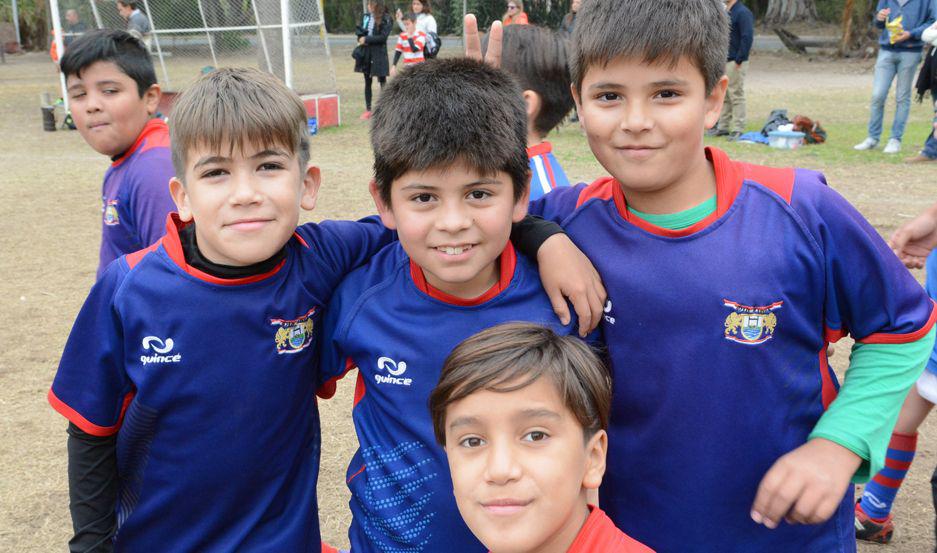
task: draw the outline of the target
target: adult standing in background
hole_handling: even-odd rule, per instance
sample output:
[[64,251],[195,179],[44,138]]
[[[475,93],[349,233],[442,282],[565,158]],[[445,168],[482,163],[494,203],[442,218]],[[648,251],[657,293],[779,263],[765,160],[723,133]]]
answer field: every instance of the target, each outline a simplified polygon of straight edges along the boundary
[[[422,32],[427,35],[428,40],[434,40],[433,37],[437,36],[438,30],[437,23],[432,13],[430,0],[412,0],[411,6],[411,10],[417,16],[415,27],[417,32]],[[407,31],[403,19],[403,14],[401,10],[397,8],[396,13],[396,21],[401,31]],[[434,46],[427,42],[427,48]]]
[[932,46],[931,50],[922,66],[916,86],[919,95],[918,100],[922,101],[925,94],[929,92],[934,105],[933,129],[927,136],[922,150],[917,155],[904,159],[908,163],[917,163],[937,161],[937,22],[922,33],[922,40]]
[[372,78],[377,77],[381,89],[385,85],[389,70],[389,64],[387,46],[387,40],[393,28],[393,21],[388,13],[383,0],[368,0],[368,13],[363,17],[362,25],[357,28],[358,44],[363,47],[362,55],[356,58],[355,71],[364,73],[366,110],[360,115],[360,120],[368,120],[371,116],[372,94]]
[[754,34],[754,18],[752,13],[747,7],[737,0],[727,0],[726,5],[731,21],[730,39],[726,71],[729,80],[727,93],[720,118],[715,129],[708,134],[718,136],[724,136],[728,135],[730,140],[735,140],[744,132],[746,115],[746,102],[744,86]]
[[561,23],[560,32],[563,37],[568,39],[572,37],[575,25],[575,19],[581,3],[581,0],[572,0],[570,7],[570,12],[565,15]]
[[146,45],[148,51],[150,50],[151,34],[151,28],[149,20],[146,15],[138,8],[136,0],[117,0],[117,7],[119,14],[127,21],[127,32],[139,39]]
[[508,0],[507,5],[507,9],[502,18],[503,27],[514,24],[524,25],[529,24],[528,16],[524,11],[522,0]]
[[66,49],[76,37],[90,30],[87,25],[82,21],[80,19],[79,13],[74,9],[68,9],[65,13],[65,20],[66,20],[63,38],[63,45]]
[[871,109],[867,138],[853,148],[857,150],[870,150],[877,147],[883,130],[884,107],[892,81],[896,80],[896,110],[889,140],[883,151],[888,155],[900,152],[902,139],[910,108],[913,82],[917,67],[921,59],[923,46],[922,32],[935,22],[935,0],[878,0],[875,25],[882,30],[879,40],[879,51],[874,71]]

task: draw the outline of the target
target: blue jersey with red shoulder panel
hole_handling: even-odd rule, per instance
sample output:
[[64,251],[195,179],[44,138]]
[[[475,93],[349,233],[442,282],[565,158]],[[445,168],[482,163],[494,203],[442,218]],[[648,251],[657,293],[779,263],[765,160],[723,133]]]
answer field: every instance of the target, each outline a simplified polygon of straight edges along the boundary
[[108,264],[119,256],[131,253],[151,245],[164,234],[167,215],[176,209],[169,192],[169,180],[175,175],[171,159],[169,130],[165,122],[158,118],[149,120],[133,145],[118,159],[113,162],[105,174],[102,192],[102,237],[97,275],[100,278]]
[[459,342],[490,326],[518,320],[540,323],[563,335],[573,334],[577,322],[562,327],[554,313],[535,266],[516,254],[509,243],[500,258],[501,280],[484,295],[474,300],[461,300],[433,289],[399,244],[392,244],[347,278],[338,289],[327,311],[323,341],[322,373],[325,378],[339,377],[351,366],[359,367],[353,417],[360,446],[348,467],[347,480],[352,496],[350,503],[353,518],[349,533],[352,552],[393,552],[487,551],[463,522],[456,505],[444,449],[436,443],[428,407],[429,396],[438,382],[445,358]]
[[241,279],[217,279],[186,264],[178,234],[183,225],[173,214],[163,239],[149,248],[121,258],[111,264],[93,288],[74,325],[48,397],[51,405],[84,431],[98,436],[117,434],[119,485],[117,551],[320,551],[316,491],[320,438],[315,393],[319,363],[315,345],[323,310],[341,277],[389,242],[392,236],[375,217],[366,223],[336,222],[301,226],[287,245],[286,258],[269,273]]
[[557,188],[571,186],[563,169],[552,152],[552,146],[550,142],[545,141],[537,145],[527,148],[530,171],[531,169],[530,200],[532,201],[537,199]]
[[730,161],[721,150],[707,149],[717,181],[717,210],[710,217],[686,229],[673,231],[653,226],[629,213],[621,187],[612,178],[555,192],[532,205],[531,213],[561,221],[569,236],[595,264],[609,293],[603,327],[615,381],[609,432],[608,468],[601,491],[601,506],[624,532],[659,551],[855,551],[851,488],[833,518],[821,525],[782,525],[773,531],[755,524],[749,515],[760,480],[779,457],[803,444],[839,388],[826,359],[826,345],[847,333],[868,343],[908,342],[921,338],[935,322],[932,302],[875,231],[852,206],[828,186],[820,173],[797,169],[774,169]]

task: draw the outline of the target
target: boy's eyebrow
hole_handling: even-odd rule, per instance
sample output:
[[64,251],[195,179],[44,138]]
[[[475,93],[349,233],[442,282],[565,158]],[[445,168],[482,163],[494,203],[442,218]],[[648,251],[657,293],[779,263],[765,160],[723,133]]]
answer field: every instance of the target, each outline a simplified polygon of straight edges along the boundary
[[653,87],[665,87],[670,86],[677,87],[686,86],[689,82],[681,79],[666,79],[664,80],[656,81],[649,84]]
[[544,408],[539,408],[535,409],[528,409],[522,410],[517,418],[524,419],[545,418],[556,419],[560,419],[562,418],[560,414],[552,410]]
[[252,155],[249,159],[254,159],[273,156],[284,156],[288,157],[286,151],[278,149],[266,149]]
[[447,425],[450,431],[451,430],[461,426],[469,426],[477,424],[481,421],[476,417],[470,416],[462,416],[454,419]]
[[[202,166],[214,163],[221,163],[230,161],[231,158],[223,156],[208,156],[200,159],[193,167],[194,170]],[[267,149],[250,156],[250,159],[255,159],[273,156],[289,156],[284,150]]]
[[[462,188],[468,188],[480,185],[503,184],[503,182],[495,178],[482,178],[477,180],[469,182],[463,185]],[[418,182],[414,182],[403,186],[400,190],[434,190],[440,188],[437,186]]]

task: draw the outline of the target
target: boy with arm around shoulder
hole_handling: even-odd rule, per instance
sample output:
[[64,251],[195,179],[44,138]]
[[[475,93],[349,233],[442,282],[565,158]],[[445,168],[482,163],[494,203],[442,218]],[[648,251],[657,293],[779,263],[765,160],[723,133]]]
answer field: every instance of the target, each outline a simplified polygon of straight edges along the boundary
[[111,158],[112,163],[105,175],[102,190],[102,237],[97,277],[101,276],[109,263],[121,255],[128,254],[150,245],[164,234],[166,215],[175,209],[168,188],[170,179],[174,175],[169,146],[169,131],[165,122],[154,117],[159,103],[160,89],[150,57],[142,43],[124,31],[95,30],[76,37],[60,61],[60,69],[65,76],[72,115],[80,135],[94,150]]
[[588,494],[599,487],[605,470],[606,432],[611,400],[611,383],[607,369],[583,341],[558,335],[547,328],[527,323],[507,323],[482,331],[459,344],[446,359],[440,379],[429,400],[436,440],[446,449],[458,510],[477,537],[494,553],[643,553],[653,551],[621,532],[600,508],[588,503]]
[[177,174],[170,184],[178,210],[166,221],[167,234],[150,248],[122,256],[110,264],[91,292],[74,325],[49,394],[49,403],[69,420],[69,486],[75,536],[71,543],[73,551],[318,551],[320,546],[316,495],[319,449],[319,424],[314,395],[318,360],[315,344],[324,307],[341,277],[394,238],[379,222],[330,222],[297,226],[300,209],[313,209],[319,186],[319,169],[308,165],[309,141],[305,110],[299,98],[274,77],[256,70],[221,69],[203,77],[175,101],[172,145]]
[[[507,73],[469,60],[436,60],[413,66],[388,85],[374,112],[371,137],[375,160],[375,179],[370,190],[384,224],[397,231],[399,243],[386,248],[342,283],[327,311],[323,348],[324,378],[342,377],[349,366],[358,368],[353,419],[360,446],[348,467],[347,482],[351,492],[352,523],[349,533],[352,551],[408,550],[445,551],[458,543],[461,551],[486,551],[463,523],[451,494],[451,484],[443,451],[436,446],[430,418],[423,407],[436,383],[446,354],[461,340],[489,326],[518,318],[542,324],[564,334],[575,333],[576,321],[558,322],[532,263],[518,254],[509,240],[512,224],[526,215],[528,174],[525,150],[526,118],[520,91]],[[445,144],[438,143],[426,125],[450,129]],[[445,104],[425,95],[427,88],[446,98]]]
[[[593,152],[612,177],[552,193],[532,205],[531,211],[562,222],[568,234],[596,264],[610,295],[603,326],[616,385],[609,428],[609,472],[602,485],[602,506],[618,527],[660,551],[708,551],[718,547],[746,551],[855,551],[851,479],[864,480],[881,467],[888,439],[904,396],[921,371],[933,343],[934,305],[861,215],[829,187],[820,173],[798,169],[774,169],[732,161],[720,150],[703,146],[703,131],[716,123],[724,99],[728,20],[719,0],[663,0],[656,2],[592,0],[579,13],[573,44],[572,73],[578,112]],[[843,386],[839,388],[825,356],[826,345],[848,333],[858,339]]]

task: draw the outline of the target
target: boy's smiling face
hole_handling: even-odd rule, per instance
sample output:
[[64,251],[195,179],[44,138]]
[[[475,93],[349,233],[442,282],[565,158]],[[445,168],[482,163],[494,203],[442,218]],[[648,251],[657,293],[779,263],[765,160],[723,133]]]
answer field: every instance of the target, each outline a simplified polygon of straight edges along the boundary
[[507,172],[501,171],[493,175],[482,175],[460,163],[448,167],[423,171],[409,171],[392,182],[391,189],[391,205],[385,205],[372,183],[371,191],[384,225],[398,232],[400,243],[412,260],[423,269],[427,282],[445,293],[468,299],[482,295],[498,281],[498,265],[496,261],[509,240],[512,223],[519,221],[527,214],[527,193],[515,202],[512,181]]
[[121,154],[132,146],[148,121],[157,110],[160,96],[159,86],[154,84],[140,97],[136,82],[111,61],[98,61],[83,69],[79,75],[69,75],[66,80],[71,112],[77,129],[84,140],[97,152],[111,157]]
[[703,74],[690,59],[682,58],[676,63],[648,63],[639,58],[623,57],[610,61],[606,66],[592,65],[587,69],[579,92],[573,90],[581,120],[593,153],[606,170],[621,183],[629,203],[639,210],[657,213],[686,209],[707,198],[715,191],[702,186],[713,179],[703,154],[703,131],[716,123],[720,114],[727,83],[724,76],[707,95]]
[[[446,410],[445,445],[451,471],[455,497],[462,517],[475,535],[494,553],[565,552],[578,534],[588,515],[586,490],[599,488],[605,468],[606,434],[601,430],[585,441],[582,427],[560,396],[551,378],[541,377],[524,387],[510,392],[479,391],[451,404]],[[508,389],[514,384],[509,382],[500,387]]]
[[232,266],[245,266],[267,260],[285,245],[296,229],[300,207],[309,210],[314,208],[320,180],[319,169],[312,165],[301,172],[297,156],[286,147],[274,145],[268,146],[246,143],[241,148],[212,150],[204,146],[191,147],[186,158],[185,185],[176,177],[170,181],[170,191],[183,221],[195,220],[197,242],[200,252],[213,263]]

